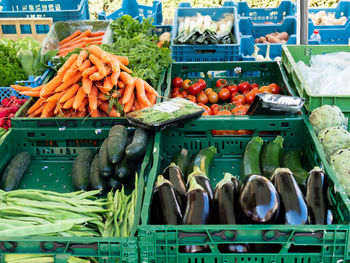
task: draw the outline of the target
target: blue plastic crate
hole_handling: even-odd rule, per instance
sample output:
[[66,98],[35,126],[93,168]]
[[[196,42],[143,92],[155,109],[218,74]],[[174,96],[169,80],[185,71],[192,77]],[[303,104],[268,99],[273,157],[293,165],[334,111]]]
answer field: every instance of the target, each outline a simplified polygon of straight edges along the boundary
[[[349,44],[350,34],[350,20],[348,20],[348,21],[345,28],[336,28],[330,27],[318,29],[321,37],[321,43],[319,43],[315,41],[309,41],[308,44],[311,45],[319,45],[317,44],[326,45],[347,45]],[[309,40],[313,33],[313,31],[315,28],[311,22],[309,25]]]
[[170,32],[168,33],[172,34],[173,26],[174,25],[155,25],[155,33],[159,36],[164,33],[166,32]]
[[[240,38],[238,24],[238,19],[237,8],[235,7],[233,2],[224,2],[223,7],[211,8],[192,8],[190,3],[180,3],[179,7],[176,11],[175,16],[173,32],[171,41],[172,57],[175,61],[191,62],[212,61],[238,61],[240,57],[239,48],[240,50]],[[194,16],[198,13],[204,15],[210,15],[213,20],[218,20],[222,18],[224,14],[229,13],[234,14],[234,24],[233,33],[237,40],[237,44],[202,45],[174,44],[174,39],[176,38],[178,30],[178,21],[179,17]]]
[[123,0],[122,7],[119,9],[113,12],[112,14],[108,15],[103,11],[102,12],[98,14],[98,19],[101,20],[110,20],[110,19],[114,20],[119,17],[123,15],[129,15],[133,17],[135,19],[141,22],[144,18],[153,18],[153,23],[154,25],[158,25],[162,24],[163,19],[162,12],[162,2],[158,0],[154,1],[152,6],[140,5],[138,4],[136,0]]
[[248,17],[255,23],[263,23],[267,22],[276,23],[281,23],[288,16],[296,16],[296,8],[294,2],[287,0],[281,2],[279,6],[274,8],[252,8],[248,6],[247,2],[236,2],[237,9],[238,13],[241,17]]

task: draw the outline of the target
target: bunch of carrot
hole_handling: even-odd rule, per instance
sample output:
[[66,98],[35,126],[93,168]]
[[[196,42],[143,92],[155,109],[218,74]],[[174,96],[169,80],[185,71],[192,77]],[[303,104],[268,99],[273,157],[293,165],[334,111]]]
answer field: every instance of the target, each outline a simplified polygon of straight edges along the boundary
[[105,33],[106,32],[92,32],[89,30],[82,32],[78,30],[71,35],[59,42],[59,50],[58,55],[61,56],[65,56],[70,52],[76,49],[77,48],[84,48],[88,45],[98,45],[102,44],[102,40]]
[[58,71],[56,75],[51,81],[44,85],[34,88],[15,85],[11,86],[21,94],[40,98],[27,110],[27,117],[85,117],[89,116],[94,117],[120,117],[121,114],[151,106],[155,104],[158,94],[154,88],[141,78],[135,78],[130,75],[131,71],[127,66],[128,64],[128,58],[109,54],[96,45],[91,45],[87,50],[83,50],[78,54],[72,54],[65,63]]

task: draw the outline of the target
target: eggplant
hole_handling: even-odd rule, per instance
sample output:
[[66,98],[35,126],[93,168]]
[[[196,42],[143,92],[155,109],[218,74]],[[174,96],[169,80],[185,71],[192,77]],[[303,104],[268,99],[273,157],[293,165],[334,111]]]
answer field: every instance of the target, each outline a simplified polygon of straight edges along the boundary
[[192,178],[195,178],[196,182],[207,192],[210,202],[211,203],[213,199],[214,194],[213,193],[213,189],[211,185],[210,181],[206,174],[204,174],[201,170],[199,166],[194,166],[193,171],[188,177],[187,180],[187,186],[189,186],[189,184]]
[[243,187],[239,198],[239,202],[240,212],[243,222],[248,223],[261,223],[266,224],[275,222],[279,213],[280,204],[280,200],[277,192],[273,184],[266,178],[260,175],[252,175],[245,178]]
[[313,224],[322,225],[326,224],[327,218],[327,199],[326,197],[327,193],[326,180],[325,175],[322,169],[318,167],[314,167],[310,172],[306,187],[307,187],[306,200],[308,207],[309,212],[308,219],[309,224]]
[[307,223],[308,219],[308,209],[302,193],[290,169],[286,168],[279,168],[274,171],[272,179],[276,188],[276,189],[280,196],[281,200],[281,205],[280,218],[283,223],[290,225],[303,225]]
[[186,188],[184,180],[184,176],[181,170],[175,163],[171,163],[169,166],[164,169],[163,174],[164,178],[168,180],[172,183],[173,186],[180,206],[182,211],[185,206],[186,202]]
[[176,197],[175,191],[173,186],[170,181],[165,179],[162,175],[159,175],[156,182],[154,192],[153,190],[152,211],[151,213],[152,217],[152,224],[176,225],[181,224],[182,217],[182,213]]
[[[192,177],[188,191],[186,196],[187,198],[186,210],[183,219],[183,225],[204,225],[208,223],[209,219],[209,198],[207,192],[197,183],[195,178]],[[193,246],[184,246],[184,253],[192,253],[201,252],[207,249],[208,245],[202,246],[197,245]]]
[[329,187],[327,189],[327,214],[326,223],[327,225],[331,225],[333,223],[334,215],[333,217],[332,203],[330,195],[330,191],[331,191]]

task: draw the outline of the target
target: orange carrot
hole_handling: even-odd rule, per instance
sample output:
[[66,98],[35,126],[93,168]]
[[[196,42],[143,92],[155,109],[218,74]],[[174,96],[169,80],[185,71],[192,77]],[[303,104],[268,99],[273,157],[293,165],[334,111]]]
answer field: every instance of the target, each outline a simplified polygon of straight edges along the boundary
[[93,85],[90,93],[88,97],[89,101],[89,105],[92,110],[97,110],[97,99],[98,91],[97,87]]
[[72,106],[75,99],[75,96],[72,97],[65,102],[63,106],[64,109],[70,109]]
[[91,67],[92,65],[90,61],[91,60],[86,59],[88,60],[85,60],[79,68],[79,71],[83,72],[87,69]]
[[129,64],[128,57],[124,56],[113,55],[112,53],[112,56],[118,60],[126,66]]
[[116,86],[118,84],[118,80],[119,78],[120,72],[112,72],[112,73],[110,77],[111,82],[113,86]]
[[89,36],[91,32],[90,30],[87,30],[85,31],[81,34],[75,38],[71,40],[75,42],[76,41],[82,38]]
[[121,89],[120,88],[117,92],[121,95],[119,96],[123,96],[125,89],[125,88]]
[[43,108],[41,115],[41,117],[51,117],[53,114],[53,112],[56,106],[57,102],[55,102],[51,101],[51,102],[46,103]]
[[84,60],[88,58],[88,54],[84,49],[83,52],[82,50],[78,56],[77,61],[77,65],[79,69],[81,72],[80,68],[82,65],[84,61]]
[[107,101],[108,99],[104,93],[100,92],[98,92],[97,98],[99,99],[97,100],[103,101]]
[[74,39],[70,42],[67,43],[63,45],[60,45],[60,50],[67,49],[71,47],[73,47],[82,43],[86,43],[85,42],[87,38],[88,37],[82,37],[84,38],[80,38],[76,40]]
[[78,112],[77,117],[86,117],[87,113],[86,109],[84,106],[83,110]]
[[62,83],[60,86],[55,89],[55,92],[59,92],[64,90],[74,84],[78,82],[82,78],[82,74],[81,72],[77,72],[79,73],[77,74],[66,82]]
[[67,60],[62,67],[58,70],[57,75],[58,76],[62,75],[61,76],[63,77],[67,70],[70,69],[70,68],[77,59],[78,58],[78,54],[72,54]]
[[55,110],[54,111],[55,116],[56,115],[60,113],[63,106],[62,104],[58,103],[56,106]]
[[85,43],[83,42],[79,43],[78,43],[72,46],[66,47],[68,48],[61,49],[59,50],[58,55],[61,56],[66,56],[69,52],[73,51],[77,48],[81,48],[85,46]]
[[[98,70],[101,74],[101,75],[106,76],[107,74],[107,72],[102,60],[95,55],[94,54],[90,54],[89,58],[92,63],[96,66]],[[90,52],[90,47],[89,50]]]
[[61,76],[58,75],[55,77],[45,85],[44,86],[41,90],[40,92],[40,96],[43,97],[47,96],[51,93],[54,92],[57,87],[61,85],[62,81],[62,80]]
[[79,30],[75,32],[71,35],[67,37],[59,42],[59,45],[61,45],[68,42],[81,34],[81,31]]
[[35,88],[23,86],[17,85],[11,85],[12,88],[19,92],[28,91],[40,91],[43,86],[40,86]]
[[94,73],[95,73],[99,70],[95,67],[97,66],[93,66],[89,68],[84,70],[82,74],[83,77],[87,77]]
[[77,61],[75,61],[69,70],[67,70],[63,78],[63,82],[67,82],[69,80],[74,76],[75,76],[78,71],[79,71],[79,69],[77,65]]
[[144,84],[145,91],[150,93],[158,97],[159,97],[159,96],[156,90],[150,85],[145,81],[144,82],[143,80]]
[[66,102],[68,100],[76,94],[80,87],[78,84],[75,84],[71,86],[60,99],[59,102],[62,103]]
[[129,101],[125,104],[124,105],[124,112],[126,113],[130,112],[131,109],[134,103],[135,97],[135,96],[133,93]]
[[103,89],[107,91],[108,93],[111,89],[112,91],[112,89],[114,86],[111,81],[111,77],[106,77],[103,84]]
[[141,109],[141,107],[136,97],[134,101],[135,110]]
[[127,84],[125,89],[124,92],[123,96],[122,103],[125,104],[130,100],[132,95],[135,88],[135,82],[132,78],[130,83],[129,81],[129,84]]
[[100,113],[98,109],[94,110],[90,109],[90,113],[91,117],[96,118],[100,117]]
[[52,102],[50,101],[55,102],[57,103],[60,98],[64,93],[64,91],[57,93],[55,93],[55,94],[51,96],[46,99],[47,102]]
[[33,97],[40,97],[40,91],[24,91],[20,93],[20,94]]
[[[145,92],[143,80],[140,78],[136,78],[135,82],[136,92],[137,97],[140,103],[147,106],[147,107],[151,106],[151,104],[146,95]],[[124,97],[123,100],[124,102]],[[125,94],[124,95],[125,97]]]
[[85,77],[83,78],[82,79],[82,85],[84,92],[88,95],[90,94],[93,83],[89,78]]
[[43,101],[43,98],[40,98],[28,109],[27,114],[31,114],[33,113],[38,109],[39,109]]
[[85,92],[84,91],[83,87],[80,87],[75,97],[75,99],[73,103],[73,107],[76,111],[82,103],[84,99],[86,96]]
[[119,77],[120,79],[124,84],[125,85],[130,84],[133,80],[133,79],[129,74],[125,72],[121,72]]
[[88,103],[89,101],[87,97],[85,97],[83,101],[80,106],[79,105],[78,111],[83,111]]
[[117,59],[110,55],[109,54],[110,60],[110,62],[108,63],[110,66],[113,72],[119,72],[120,74],[120,68],[119,63]]
[[87,42],[87,44],[92,45],[101,45],[102,44],[102,40],[98,40],[100,41]]
[[88,37],[85,41],[87,44],[93,42],[102,41],[103,36],[97,36],[95,37]]
[[99,31],[101,32],[91,32],[89,35],[89,37],[93,37],[102,36],[106,33],[103,31]]
[[157,97],[153,94],[146,92],[146,96],[150,102],[152,106],[153,105],[156,103]]
[[89,45],[88,51],[93,55],[99,58],[104,63],[110,63],[111,61],[111,59],[108,53],[107,53],[98,46],[96,45],[91,45],[90,47]]
[[28,114],[27,117],[31,118],[36,117],[39,115],[35,115],[33,112],[32,114]]
[[[99,81],[104,79],[106,77],[104,76],[98,71],[99,72],[96,72],[90,75],[89,78],[92,81]],[[109,75],[111,71],[111,69],[110,68],[106,66],[106,68],[105,66],[107,74],[105,75]]]
[[103,102],[103,103],[99,105],[99,109],[108,114],[108,116],[113,117],[119,117],[122,115],[113,107],[109,108],[109,103],[107,102]]
[[132,73],[132,71],[119,61],[119,63],[120,69],[121,69],[130,74]]
[[[123,82],[118,80],[117,84],[118,88],[119,88],[123,89],[125,86]],[[112,73],[112,75],[113,75],[113,74]]]

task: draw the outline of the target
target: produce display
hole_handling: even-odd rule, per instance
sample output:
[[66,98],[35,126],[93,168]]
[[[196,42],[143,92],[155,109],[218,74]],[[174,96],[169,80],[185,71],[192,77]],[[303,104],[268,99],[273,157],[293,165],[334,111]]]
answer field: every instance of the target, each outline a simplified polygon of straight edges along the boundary
[[274,32],[261,37],[255,39],[255,43],[279,43],[286,44],[289,38],[289,34],[287,32],[283,32],[279,33],[280,32]]
[[334,14],[328,14],[324,11],[320,11],[316,13],[310,13],[309,16],[311,19],[314,25],[342,25],[346,23],[347,19],[347,17],[343,16],[337,19]]
[[225,14],[223,18],[216,22],[208,15],[204,16],[197,14],[197,16],[189,17],[180,17],[178,22],[179,24],[178,33],[174,41],[175,44],[191,44],[195,45],[197,44],[201,45],[208,44],[231,44],[236,42],[234,35],[232,34],[234,25],[234,18],[233,14]]
[[11,96],[10,98],[4,98],[1,100],[0,113],[0,137],[3,135],[6,130],[12,127],[11,120],[15,115],[15,114],[20,108],[27,100],[28,99],[22,99],[15,96]]

